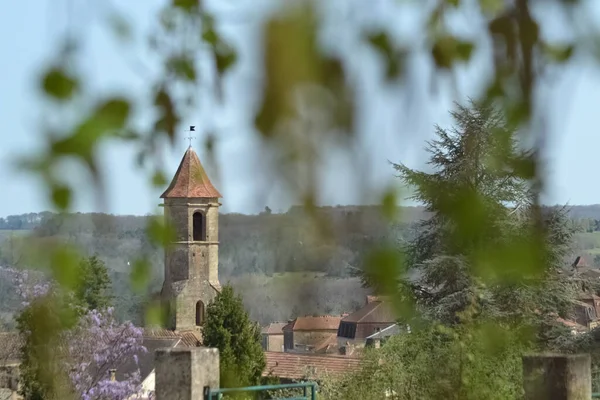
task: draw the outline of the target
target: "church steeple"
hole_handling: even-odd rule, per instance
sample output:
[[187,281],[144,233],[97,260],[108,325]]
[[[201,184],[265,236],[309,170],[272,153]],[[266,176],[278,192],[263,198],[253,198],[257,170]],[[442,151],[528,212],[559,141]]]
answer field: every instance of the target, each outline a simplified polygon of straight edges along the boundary
[[175,174],[168,188],[161,196],[161,198],[221,198],[222,196],[219,192],[213,185],[207,175],[196,153],[191,146],[185,153]]
[[165,250],[165,267],[162,297],[168,304],[168,328],[176,330],[195,329],[203,324],[205,307],[216,295],[220,289],[218,274],[218,234],[219,200],[222,196],[209,179],[196,153],[190,146],[184,155],[170,185],[161,196],[164,200],[165,217],[175,232],[175,239]]

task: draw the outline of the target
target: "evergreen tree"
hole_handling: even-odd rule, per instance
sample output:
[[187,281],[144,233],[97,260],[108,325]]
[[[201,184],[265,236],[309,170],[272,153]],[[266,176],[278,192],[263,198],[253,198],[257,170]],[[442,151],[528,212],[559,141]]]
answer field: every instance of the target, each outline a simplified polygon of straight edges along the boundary
[[81,260],[77,286],[75,296],[82,306],[88,310],[102,310],[112,305],[111,282],[105,263],[96,254],[92,256]]
[[[451,114],[456,123],[453,129],[436,128],[436,139],[428,143],[427,151],[432,155],[428,163],[434,168],[431,173],[414,170],[402,164],[394,164],[399,176],[414,192],[412,199],[424,204],[431,217],[420,222],[417,236],[404,248],[412,280],[400,279],[408,287],[427,317],[449,324],[456,324],[469,317],[482,316],[512,323],[542,319],[551,314],[565,315],[575,294],[575,285],[560,275],[573,232],[563,209],[542,209],[536,205],[530,170],[532,153],[520,148],[515,131],[507,123],[502,112],[492,106],[471,102],[468,107],[459,105]],[[367,284],[375,285],[367,270],[364,280]]]
[[220,353],[220,378],[222,387],[230,387],[256,385],[260,383],[260,379],[266,364],[261,343],[260,327],[251,321],[243,306],[241,296],[235,295],[232,286],[226,285],[222,290],[207,307],[206,320],[203,326],[203,341],[205,346],[218,348]]

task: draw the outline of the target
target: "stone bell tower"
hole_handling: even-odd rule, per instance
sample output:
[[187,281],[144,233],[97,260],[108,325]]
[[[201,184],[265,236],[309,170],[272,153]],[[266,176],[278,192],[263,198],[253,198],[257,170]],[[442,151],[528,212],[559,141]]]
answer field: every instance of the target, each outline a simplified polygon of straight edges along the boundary
[[196,153],[190,146],[184,155],[171,183],[161,197],[164,201],[164,216],[175,232],[174,241],[165,250],[165,263],[164,280],[161,295],[166,304],[168,316],[167,328],[174,330],[183,330],[196,329],[204,322],[205,308],[220,290],[218,275],[218,236],[219,200],[222,196],[210,181]]

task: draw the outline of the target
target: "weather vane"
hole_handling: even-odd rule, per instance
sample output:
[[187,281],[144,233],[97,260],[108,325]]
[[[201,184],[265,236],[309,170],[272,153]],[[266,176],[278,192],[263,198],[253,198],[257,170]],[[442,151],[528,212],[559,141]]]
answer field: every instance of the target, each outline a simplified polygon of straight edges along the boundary
[[195,126],[190,126],[188,131],[190,134],[190,136],[186,137],[187,140],[189,140],[189,146],[192,147],[192,140],[197,138],[192,136],[192,132],[195,132]]

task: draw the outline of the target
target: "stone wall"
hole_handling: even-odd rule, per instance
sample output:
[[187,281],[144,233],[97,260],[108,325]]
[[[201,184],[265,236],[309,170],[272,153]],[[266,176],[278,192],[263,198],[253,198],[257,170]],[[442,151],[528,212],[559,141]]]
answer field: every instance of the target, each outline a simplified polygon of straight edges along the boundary
[[525,396],[525,400],[591,400],[591,359],[588,354],[572,355],[550,354],[523,356],[523,375]]
[[219,349],[199,347],[196,348],[170,348],[157,350],[155,356],[155,388],[156,400],[194,400],[203,399],[205,387],[219,388]]
[[[168,329],[184,330],[196,327],[196,305],[200,300],[205,307],[213,300],[217,293],[216,288],[220,287],[218,277],[218,228],[219,206],[218,199],[174,199],[165,199],[165,216],[176,232],[176,241],[165,249],[165,279],[162,292],[163,301],[170,303],[168,321]],[[205,241],[193,241],[193,215],[197,212],[203,213],[206,232]]]

